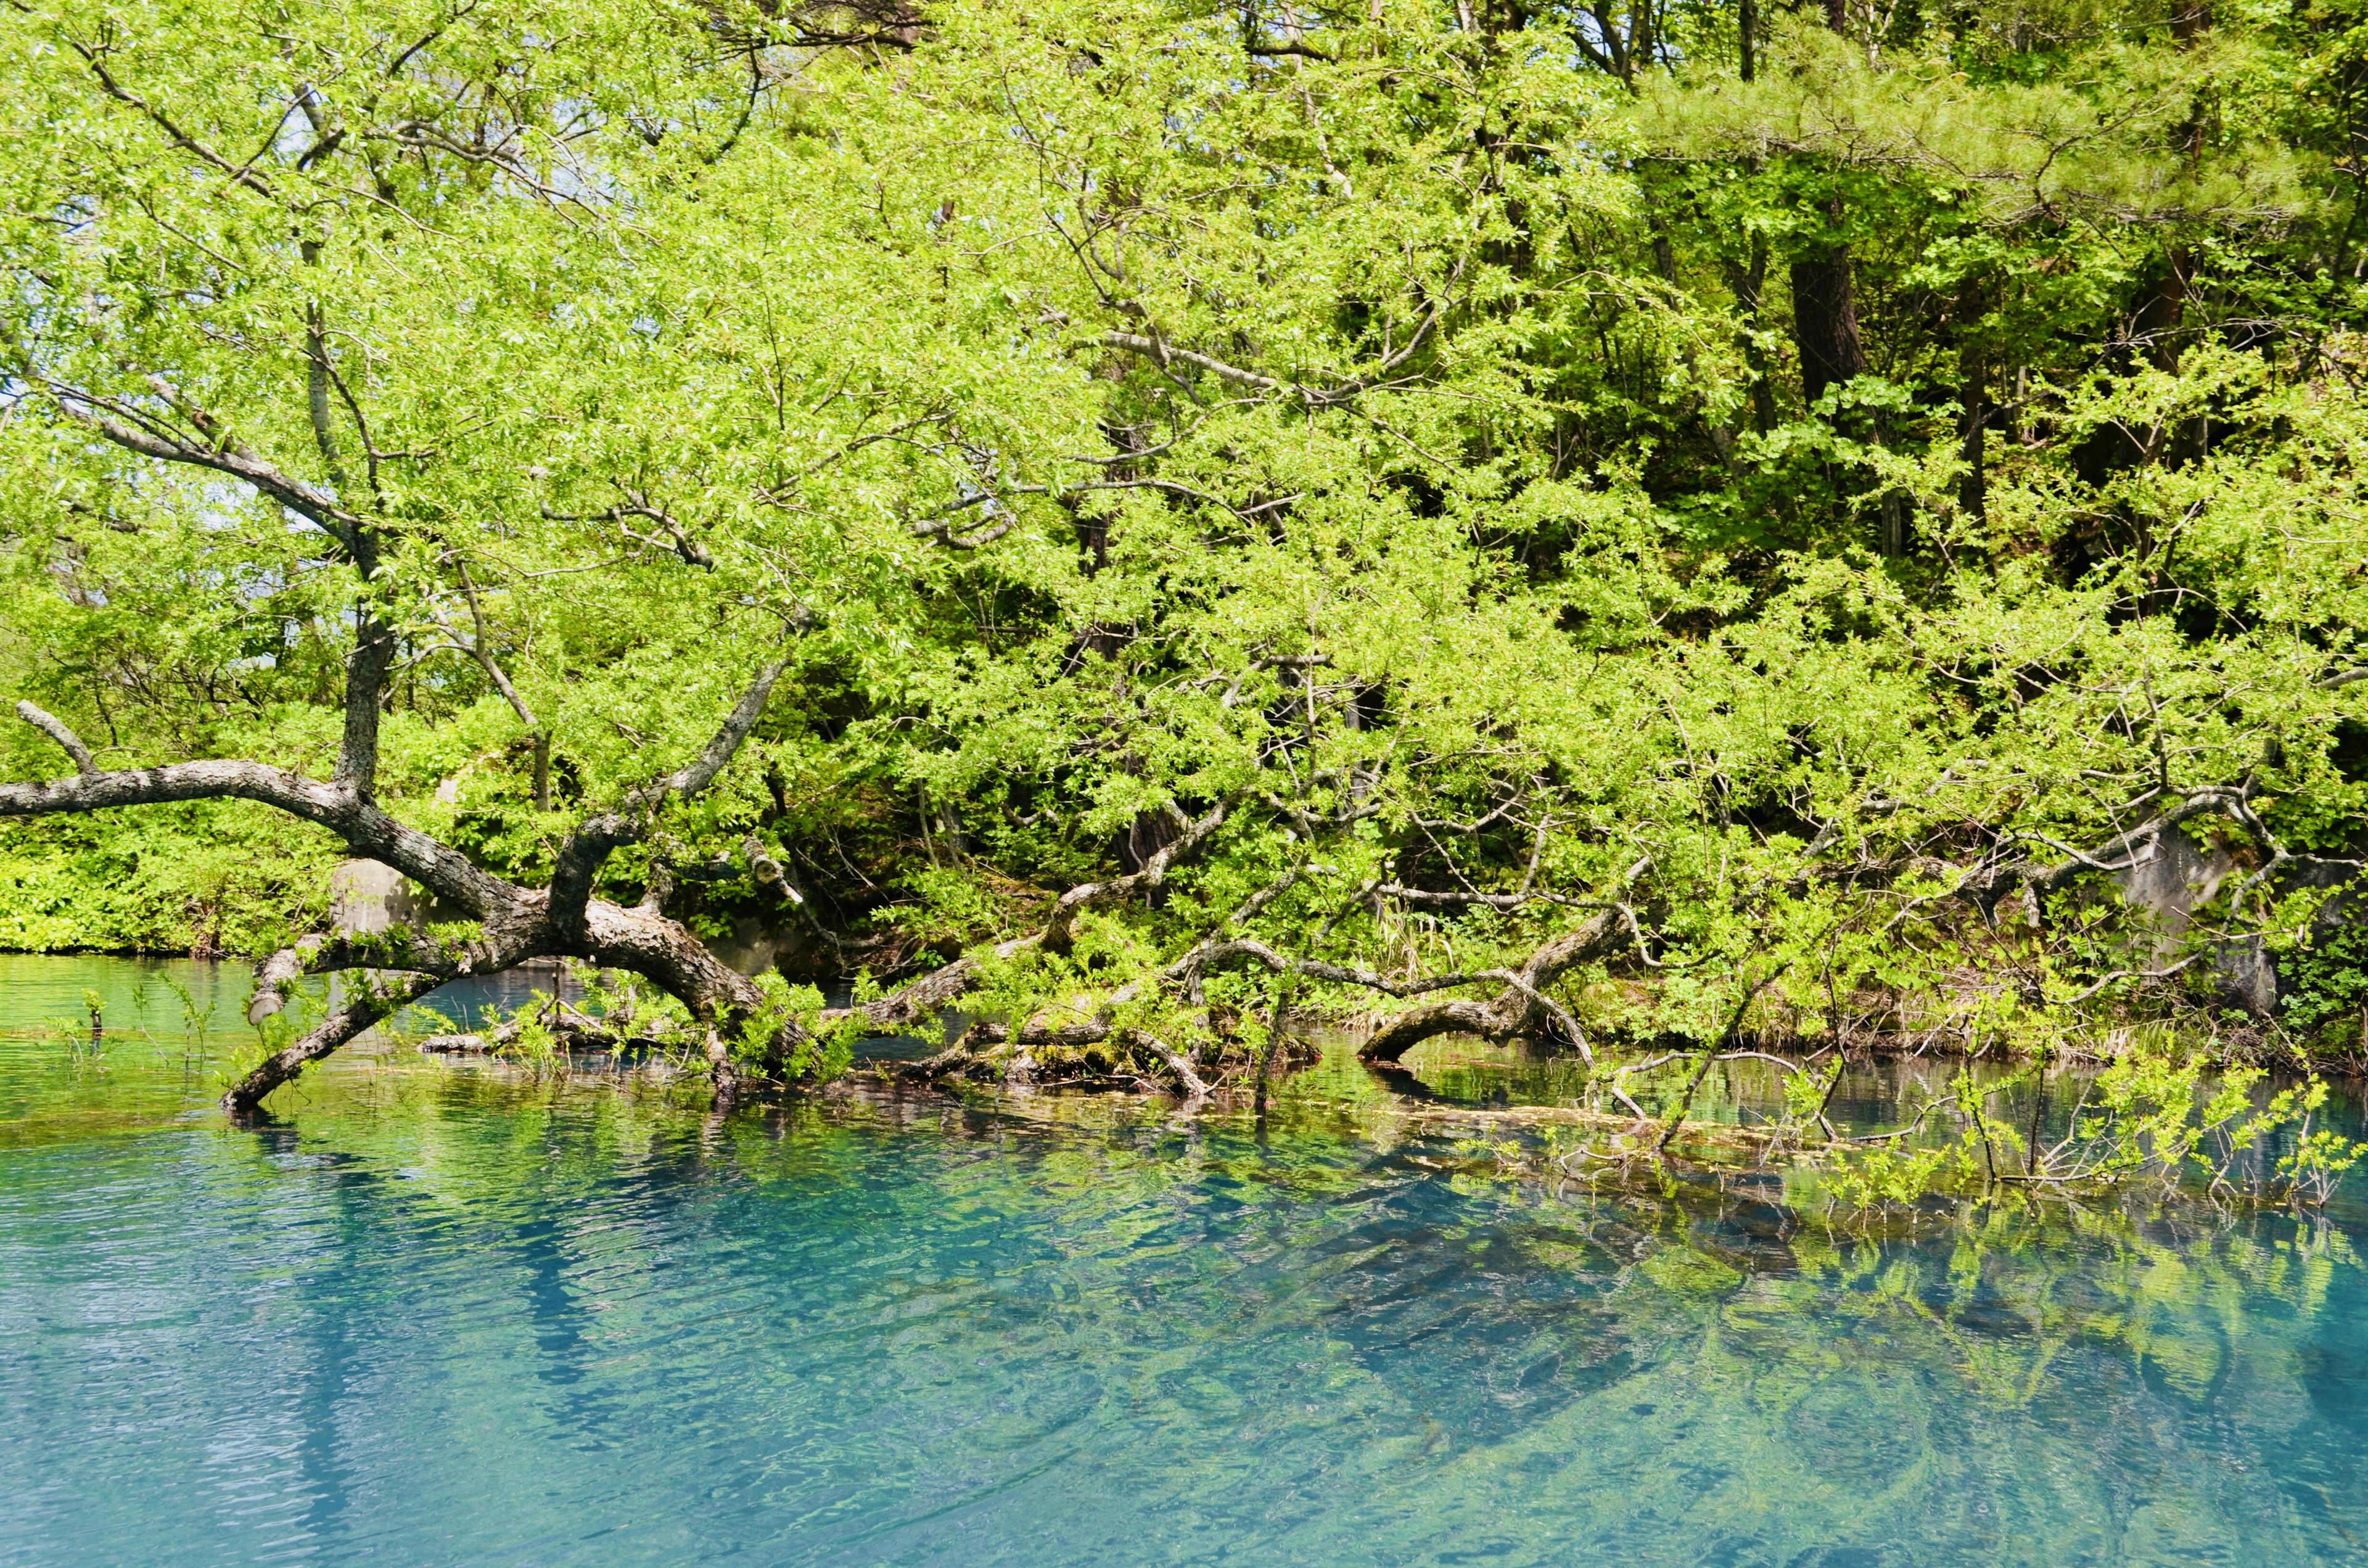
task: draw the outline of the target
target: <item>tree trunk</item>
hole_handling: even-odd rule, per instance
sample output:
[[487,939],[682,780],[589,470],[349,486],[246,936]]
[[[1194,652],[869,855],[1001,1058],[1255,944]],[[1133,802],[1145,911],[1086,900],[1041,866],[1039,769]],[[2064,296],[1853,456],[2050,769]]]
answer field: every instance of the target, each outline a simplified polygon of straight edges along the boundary
[[1959,483],[1960,511],[1978,522],[1987,520],[1986,429],[1992,414],[1988,394],[1989,373],[1987,352],[1974,330],[1983,304],[1979,285],[1968,278],[1960,290],[1960,345],[1961,457],[1965,468]]
[[[1804,401],[1814,406],[1830,387],[1844,384],[1866,369],[1855,313],[1852,259],[1848,241],[1835,237],[1792,264],[1790,271],[1794,310],[1795,339],[1801,360]],[[1839,231],[1843,219],[1842,200],[1835,196],[1827,205],[1827,228]]]
[[[1855,316],[1851,255],[1847,242],[1838,234],[1793,262],[1791,270],[1794,306],[1796,343],[1800,354],[1805,401],[1813,406],[1831,385],[1846,383],[1866,369]],[[1825,0],[1826,26],[1838,36],[1848,37],[1847,0]],[[1825,210],[1828,231],[1840,231],[1844,213],[1840,196],[1829,197]]]

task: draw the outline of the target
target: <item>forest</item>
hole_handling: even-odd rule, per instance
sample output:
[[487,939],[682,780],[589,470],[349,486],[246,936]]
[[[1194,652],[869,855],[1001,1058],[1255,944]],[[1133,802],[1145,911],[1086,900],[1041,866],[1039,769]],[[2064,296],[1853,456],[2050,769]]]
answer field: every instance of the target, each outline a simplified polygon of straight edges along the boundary
[[[680,1040],[725,1089],[829,1077],[856,1035],[972,1019],[929,1073],[1208,1089],[1288,1064],[1309,1021],[1354,1029],[1380,1069],[1442,1034],[1600,1055],[1668,1050],[2113,1058],[2143,1046],[2283,1067],[2368,1059],[2368,927],[2351,913],[2368,842],[2368,7],[2354,0],[1616,1],[1530,7],[1511,1],[586,0],[9,0],[0,90],[17,137],[0,152],[0,946],[252,958],[260,1045],[227,1096],[243,1108],[450,977],[558,957],[584,964],[612,1004],[579,1033]],[[330,927],[331,869],[374,858],[416,884],[422,914],[370,936]],[[719,944],[757,926],[780,933],[762,974],[734,971]],[[335,972],[334,1006],[274,1009]]]

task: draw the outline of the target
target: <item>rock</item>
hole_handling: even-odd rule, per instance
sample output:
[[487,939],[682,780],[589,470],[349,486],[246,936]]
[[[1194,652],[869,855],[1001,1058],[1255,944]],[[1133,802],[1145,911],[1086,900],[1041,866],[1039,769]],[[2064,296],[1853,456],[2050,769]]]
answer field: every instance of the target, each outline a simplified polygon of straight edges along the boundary
[[330,928],[342,934],[369,935],[382,933],[400,923],[418,927],[461,918],[416,887],[399,871],[373,859],[350,859],[339,863],[330,874]]

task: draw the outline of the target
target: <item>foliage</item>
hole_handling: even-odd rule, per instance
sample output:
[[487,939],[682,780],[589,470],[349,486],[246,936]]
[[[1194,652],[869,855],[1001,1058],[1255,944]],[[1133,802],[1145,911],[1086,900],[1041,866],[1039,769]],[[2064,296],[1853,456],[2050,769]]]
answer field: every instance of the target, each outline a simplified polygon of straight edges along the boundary
[[[931,5],[850,49],[839,11],[756,5],[306,2],[268,17],[214,0],[34,1],[0,29],[0,99],[21,131],[2,153],[0,676],[74,726],[108,767],[234,756],[326,776],[358,625],[394,629],[377,798],[502,876],[544,878],[567,830],[697,752],[756,667],[811,618],[758,728],[718,785],[603,871],[604,897],[658,900],[711,937],[752,916],[790,933],[801,977],[895,971],[1037,931],[1064,889],[1138,872],[1200,822],[1192,853],[1090,911],[1069,945],[985,964],[991,1006],[1017,1019],[1069,1012],[1186,1036],[1295,1006],[1366,1010],[1380,978],[1499,973],[1591,907],[1628,910],[1634,939],[1558,982],[1578,1024],[1613,1039],[1714,1039],[1747,958],[1789,965],[1752,1015],[1764,1039],[1837,1045],[1874,1031],[2051,1050],[2080,1008],[2190,1020],[2211,969],[2162,975],[2162,932],[2115,905],[2112,880],[2180,832],[2227,864],[2184,933],[2191,944],[2293,934],[2284,901],[2364,843],[2363,306],[2356,239],[2368,74],[2344,3],[2099,28],[2011,0],[1761,22],[1723,5],[1601,15],[1417,2],[1221,11],[1187,0]],[[0,937],[17,945],[268,949],[319,918],[330,843],[239,803],[0,826]],[[2197,1131],[2172,1118],[2177,1070],[2146,1059],[2098,1136],[2115,1160]],[[2340,934],[2297,958],[2289,1027],[2326,1034],[2358,968]],[[819,998],[772,980],[730,1046],[758,1056]],[[288,508],[266,470],[370,524],[375,561]],[[10,778],[56,772],[52,742],[21,725],[0,739]],[[1290,974],[1247,957],[1177,969],[1212,933],[1261,941]],[[1851,304],[1846,371],[1825,304],[1837,278]]]
[[743,1021],[728,1046],[736,1058],[756,1066],[779,1054],[779,1043],[786,1033],[795,1041],[780,1064],[784,1075],[794,1081],[811,1078],[824,1083],[844,1072],[851,1059],[852,1041],[847,1029],[825,1030],[817,1026],[825,1001],[820,991],[810,985],[792,984],[777,973],[768,972],[757,977],[763,1003]]
[[1996,1191],[2001,1184],[2077,1197],[2143,1186],[2168,1188],[2196,1178],[2214,1196],[2226,1192],[2317,1207],[2328,1203],[2339,1180],[2368,1150],[2367,1144],[2314,1124],[2328,1102],[2328,1088],[2320,1077],[2260,1096],[2263,1070],[2240,1064],[2218,1070],[2199,1056],[2180,1057],[2160,1050],[2137,1050],[2111,1062],[2084,1091],[2068,1136],[2052,1147],[1987,1108],[2009,1084],[1976,1086],[1970,1073],[1961,1073],[1953,1094],[1955,1128],[1944,1138],[1838,1145],[1823,1173],[1833,1198],[1844,1208],[1861,1210],[1917,1200],[1936,1190]]
[[2281,1023],[2305,1042],[2368,1053],[2368,926],[2355,923],[2314,925],[2305,929],[2305,941],[2284,955],[2282,970]]

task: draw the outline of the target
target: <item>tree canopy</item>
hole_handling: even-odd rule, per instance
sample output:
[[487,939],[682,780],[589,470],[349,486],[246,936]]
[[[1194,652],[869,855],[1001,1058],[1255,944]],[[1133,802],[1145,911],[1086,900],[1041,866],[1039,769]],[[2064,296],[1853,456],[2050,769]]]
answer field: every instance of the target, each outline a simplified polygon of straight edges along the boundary
[[[1382,1012],[1376,1058],[1435,1032],[1711,1039],[1748,1000],[1764,1031],[1836,1039],[1851,1018],[1965,1041],[2061,1028],[2068,1007],[2186,1008],[2238,946],[2317,951],[2368,828],[2368,533],[2359,474],[2368,18],[2346,0],[2254,6],[1928,4],[1231,6],[1146,0],[936,5],[63,3],[8,15],[0,444],[0,667],[27,714],[1,752],[0,823],[0,940],[276,950],[266,989],[327,968],[404,973],[256,1070],[244,1103],[443,976],[558,953],[647,974],[707,1027],[719,1073],[810,1074],[819,1034],[902,1024],[964,991],[984,992],[966,1063],[1087,1048],[1192,1082],[1230,1049],[1258,1056],[1291,1007]],[[437,916],[369,943],[318,932],[328,861],[383,858],[438,898]],[[708,943],[748,915],[799,927],[793,977],[878,976],[848,1014],[729,971]],[[2178,949],[2109,894],[2179,837],[2217,858]]]

